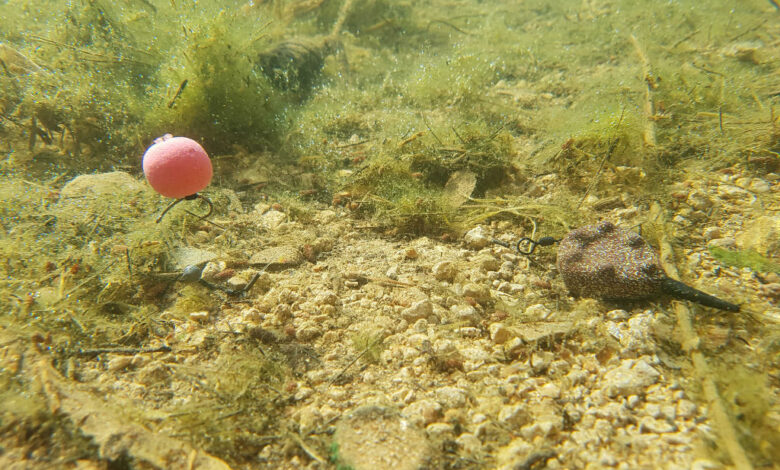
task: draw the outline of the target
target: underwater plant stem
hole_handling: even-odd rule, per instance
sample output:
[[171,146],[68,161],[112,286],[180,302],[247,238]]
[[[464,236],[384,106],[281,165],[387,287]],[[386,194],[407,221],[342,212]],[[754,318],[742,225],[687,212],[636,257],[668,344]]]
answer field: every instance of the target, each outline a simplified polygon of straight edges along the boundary
[[340,9],[339,12],[336,23],[334,25],[331,34],[332,37],[335,37],[339,35],[354,0],[345,0]]
[[655,117],[655,109],[652,95],[657,85],[656,79],[653,74],[649,60],[642,48],[637,38],[633,34],[629,37],[642,64],[642,69],[643,77],[646,83],[644,110],[645,112],[645,127],[643,137],[645,145],[649,147],[656,147],[656,133],[654,117]]
[[[616,134],[609,146],[607,151],[601,161],[598,169],[580,200],[577,206],[578,210],[581,207],[590,192],[596,185],[601,175],[607,161],[608,161],[615,149],[619,140]],[[621,111],[621,114],[615,129],[616,133],[623,121],[625,110],[625,105]]]
[[[675,302],[675,310],[682,349],[688,353],[693,364],[697,378],[701,384],[705,399],[708,406],[708,413],[720,438],[721,443],[725,448],[735,468],[739,470],[752,470],[753,467],[738,439],[737,434],[718,391],[705,357],[699,349],[700,339],[693,328],[690,312],[683,302]],[[660,256],[662,265],[667,274],[672,277],[680,277],[673,260],[673,250],[671,244],[662,231],[660,246]],[[658,204],[654,203],[650,211],[663,219],[662,212]]]

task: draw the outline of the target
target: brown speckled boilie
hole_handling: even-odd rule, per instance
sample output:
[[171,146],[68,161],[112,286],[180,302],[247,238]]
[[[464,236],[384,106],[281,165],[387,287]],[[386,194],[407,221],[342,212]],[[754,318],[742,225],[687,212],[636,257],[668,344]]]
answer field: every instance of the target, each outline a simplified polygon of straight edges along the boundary
[[739,306],[723,301],[668,277],[665,273],[654,250],[640,235],[632,231],[620,228],[609,222],[602,222],[598,224],[582,227],[567,234],[560,242],[557,254],[557,266],[569,291],[575,296],[594,297],[608,299],[640,299],[664,295],[693,301],[711,307],[738,312]]

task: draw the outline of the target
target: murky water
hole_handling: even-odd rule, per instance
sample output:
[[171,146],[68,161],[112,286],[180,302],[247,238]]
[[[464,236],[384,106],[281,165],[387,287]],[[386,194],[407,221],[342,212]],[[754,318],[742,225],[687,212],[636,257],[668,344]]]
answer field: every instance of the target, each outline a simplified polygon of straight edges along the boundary
[[[9,468],[106,468],[376,468],[377,462],[403,462],[409,468],[667,468],[772,467],[779,460],[780,184],[780,7],[773,1],[458,1],[320,0],[210,1],[155,0],[39,2],[0,1],[0,196],[2,272],[0,463]],[[628,302],[574,297],[556,267],[556,246],[551,242],[525,255],[518,239],[561,238],[570,231],[603,220],[640,233],[658,254],[666,274],[727,302],[730,312],[674,301],[660,294]],[[170,145],[141,162],[155,140],[168,134],[193,139],[187,148]],[[375,437],[371,444],[358,442],[363,429]]]

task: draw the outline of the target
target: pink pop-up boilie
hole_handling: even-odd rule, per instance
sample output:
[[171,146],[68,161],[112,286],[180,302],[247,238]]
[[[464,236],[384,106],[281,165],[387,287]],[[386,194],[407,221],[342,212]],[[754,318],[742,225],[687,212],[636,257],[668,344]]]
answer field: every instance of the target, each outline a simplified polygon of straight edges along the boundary
[[209,206],[209,213],[200,218],[209,217],[213,204],[205,197],[197,193],[210,184],[213,172],[211,161],[203,147],[194,140],[184,137],[175,137],[167,134],[161,138],[155,139],[154,144],[149,147],[143,156],[142,167],[147,180],[154,190],[164,196],[176,199],[162,213],[157,219],[158,223],[170,209],[182,200],[189,200],[197,198],[203,199]]
[[143,157],[143,171],[152,188],[164,196],[179,199],[194,195],[206,187],[210,183],[212,176],[212,164],[204,148],[194,140],[184,137],[173,137],[169,134],[159,139],[156,139],[154,144],[148,148]]

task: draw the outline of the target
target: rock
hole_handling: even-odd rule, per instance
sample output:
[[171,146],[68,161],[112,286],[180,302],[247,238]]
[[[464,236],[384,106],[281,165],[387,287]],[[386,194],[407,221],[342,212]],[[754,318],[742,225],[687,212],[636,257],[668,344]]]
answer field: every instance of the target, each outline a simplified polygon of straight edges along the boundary
[[501,265],[501,261],[491,254],[487,253],[480,253],[472,262],[472,264],[478,266],[481,270],[486,272],[491,271],[498,271]]
[[640,420],[640,431],[645,432],[657,433],[658,434],[665,433],[669,433],[676,432],[678,429],[676,425],[670,423],[665,420],[661,419],[657,419],[650,417],[645,417]]
[[681,399],[677,404],[676,415],[684,419],[689,419],[693,418],[696,414],[697,410],[697,406],[694,402],[685,399]]
[[496,344],[502,344],[508,340],[512,336],[512,332],[502,323],[491,323],[488,328],[491,340]]
[[416,424],[422,426],[427,426],[439,420],[443,416],[442,411],[442,407],[438,402],[428,399],[422,399],[409,404],[402,412],[403,417]]
[[551,339],[560,338],[566,335],[572,328],[572,323],[568,322],[540,322],[532,323],[524,323],[519,327],[514,330],[524,342],[528,343]]
[[627,322],[615,323],[610,321],[605,324],[610,334],[618,340],[623,347],[623,354],[631,352],[648,353],[654,350],[655,345],[651,338],[651,331],[654,321],[652,311],[646,311],[631,317]]
[[461,447],[466,455],[476,455],[480,452],[482,445],[481,441],[478,437],[471,433],[463,433],[456,439],[456,443]]
[[736,247],[736,242],[734,238],[730,237],[724,237],[720,238],[716,238],[709,241],[708,246],[710,246],[727,249],[728,250],[734,250]]
[[399,271],[399,267],[397,264],[393,264],[395,265],[390,266],[385,273],[385,276],[393,280],[397,280]]
[[212,282],[218,281],[216,278],[218,274],[222,273],[226,269],[227,265],[224,261],[211,261],[206,264],[201,273],[201,278],[207,281]]
[[211,317],[210,312],[206,311],[199,311],[197,312],[191,312],[189,315],[189,319],[195,322],[201,323],[205,323],[209,321]]
[[258,273],[255,269],[247,269],[241,271],[237,273],[233,276],[228,279],[226,283],[231,288],[235,290],[241,290],[245,288],[252,280]]
[[721,198],[734,200],[741,199],[746,199],[751,196],[749,192],[737,186],[726,184],[720,184],[717,189],[718,194]]
[[458,304],[451,306],[450,311],[454,316],[454,320],[457,322],[466,322],[473,323],[479,320],[479,314],[476,309],[472,306],[468,304]]
[[630,317],[630,315],[627,311],[620,309],[615,309],[617,310],[612,310],[606,313],[606,318],[615,321],[621,321],[626,319]]
[[463,286],[463,297],[470,297],[477,301],[478,303],[483,304],[487,303],[491,298],[490,289],[484,285],[473,283],[468,283]]
[[766,181],[762,179],[758,178],[751,179],[751,181],[747,189],[753,192],[758,193],[765,193],[771,191],[771,185]]
[[133,356],[117,356],[109,360],[107,367],[109,371],[115,372],[123,370],[127,368],[132,364],[133,360]]
[[487,246],[490,242],[490,238],[486,229],[482,226],[478,226],[468,231],[464,236],[464,241],[468,247],[474,249],[478,250],[483,248]]
[[708,241],[722,237],[722,233],[719,227],[712,226],[706,228],[703,232],[703,238]]
[[533,353],[530,363],[532,369],[536,374],[540,374],[547,370],[550,364],[553,360],[555,356],[552,352],[546,351],[538,351]]
[[502,470],[508,470],[518,468],[531,468],[525,464],[528,458],[536,448],[524,439],[518,437],[514,439],[507,445],[502,448],[498,451],[497,458],[498,467]]
[[312,321],[308,321],[303,323],[300,327],[296,329],[295,334],[296,339],[301,342],[308,342],[313,340],[318,337],[322,334],[322,327],[317,323]]
[[171,255],[174,265],[178,270],[182,270],[188,266],[198,266],[217,258],[217,254],[213,252],[196,248],[188,247],[183,247],[172,250]]
[[255,267],[262,268],[269,270],[282,270],[300,265],[304,259],[298,248],[295,246],[287,245],[285,246],[270,247],[254,254],[249,260],[249,264]]
[[604,383],[604,387],[608,396],[613,397],[619,395],[627,396],[630,395],[641,395],[647,387],[657,382],[661,374],[650,366],[645,360],[641,359],[637,361],[628,359],[623,361],[620,366],[605,373],[603,379]]
[[445,386],[436,390],[436,397],[439,402],[445,408],[460,408],[466,405],[467,399],[467,394],[463,389],[451,386]]
[[736,240],[740,247],[745,250],[754,250],[765,256],[772,256],[780,252],[780,216],[776,215],[765,215],[755,219],[739,232]]
[[421,300],[416,302],[406,309],[402,310],[401,315],[407,322],[412,323],[418,320],[426,318],[433,313],[433,306],[430,300]]
[[549,316],[551,312],[549,308],[548,308],[542,304],[535,304],[526,308],[525,315],[531,318],[536,319],[545,319]]
[[124,201],[131,196],[144,191],[144,184],[140,182],[129,174],[124,172],[113,172],[98,174],[82,175],[78,176],[66,184],[60,191],[60,201],[65,202],[69,199],[81,199],[80,203],[83,204],[85,199],[94,198],[106,198],[110,200]]
[[275,210],[269,210],[260,216],[260,224],[265,228],[269,229],[273,229],[277,228],[287,219],[287,215],[283,212]]
[[690,193],[686,199],[686,203],[694,209],[700,211],[706,211],[713,206],[713,202],[706,193],[697,190]]
[[431,438],[436,439],[440,439],[447,436],[454,434],[454,425],[449,423],[434,423],[426,427],[426,434]]
[[451,261],[442,261],[435,264],[432,269],[432,272],[435,278],[440,281],[452,282],[457,274],[457,270],[455,264]]
[[560,388],[557,384],[553,383],[548,383],[539,388],[538,392],[540,396],[550,398],[556,399],[560,398],[561,394]]
[[136,377],[138,382],[146,386],[163,385],[169,381],[171,372],[164,364],[157,362],[149,364],[141,369]]
[[349,465],[355,470],[371,470],[383,468],[391,468],[395,470],[416,470],[421,467],[430,451],[430,446],[424,432],[408,423],[391,409],[375,406],[366,406],[356,410],[340,421],[336,428],[335,441],[338,446],[340,465]]

